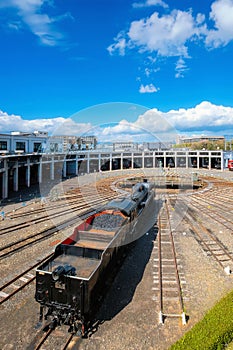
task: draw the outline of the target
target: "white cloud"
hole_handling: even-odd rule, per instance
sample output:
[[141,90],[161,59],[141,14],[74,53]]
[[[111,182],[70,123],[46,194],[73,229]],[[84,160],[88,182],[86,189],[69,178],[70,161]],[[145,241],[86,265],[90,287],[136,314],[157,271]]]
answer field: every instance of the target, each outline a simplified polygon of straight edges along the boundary
[[156,88],[153,84],[145,85],[145,87],[142,83],[139,90],[140,93],[151,93],[158,92],[159,90],[159,88]]
[[[201,43],[205,45],[207,49],[212,49],[227,45],[233,38],[233,0],[217,0],[212,3],[209,15],[210,20],[208,23],[205,16],[202,12],[194,16],[191,9],[184,11],[176,9],[161,15],[157,12],[153,12],[150,17],[143,18],[133,21],[129,26],[128,30],[121,31],[119,35],[114,39],[114,43],[107,48],[111,54],[116,54],[125,55],[126,51],[135,50],[142,54],[146,54],[151,57],[154,55],[158,57],[179,57],[176,68],[176,77],[183,77],[184,73],[187,69],[186,65],[181,66],[181,61],[185,58],[190,58],[190,44]],[[140,7],[158,4],[162,2],[155,0],[147,1],[134,3],[134,7]]]
[[54,131],[56,127],[65,122],[65,118],[60,117],[52,119],[42,119],[26,120],[21,117],[22,116],[12,114],[10,115],[5,112],[1,111],[0,112],[0,132],[2,133],[6,133],[12,131],[19,131],[32,132],[36,130],[52,132]]
[[147,68],[145,68],[145,74],[148,78],[149,77],[151,73],[151,68],[150,70],[147,66]]
[[84,133],[91,128],[91,123],[78,123],[69,118],[59,117],[55,118],[27,120],[22,118],[21,116],[12,114],[10,115],[0,110],[0,133],[8,133],[12,131],[32,132],[36,130],[42,131],[46,131],[50,134],[57,135],[75,135],[75,134],[79,135]]
[[143,114],[138,117],[134,124],[135,125],[139,128],[141,128],[145,130],[150,130],[150,132],[157,133],[155,134],[173,131],[175,130],[171,123],[169,123],[166,117],[166,113],[164,113],[155,108],[154,108],[147,111]]
[[188,69],[184,60],[180,57],[176,63],[176,66],[175,70],[176,72],[175,77],[178,78],[183,78],[184,76],[184,74]]
[[22,29],[22,25],[21,25],[20,21],[13,21],[9,23],[7,23],[7,28],[11,30],[18,31]]
[[[119,41],[122,43],[124,37],[124,53],[126,48],[130,49],[135,48],[139,50],[139,52],[157,52],[158,55],[163,56],[176,56],[189,57],[187,44],[189,40],[192,40],[197,37],[202,33],[202,21],[200,27],[200,15],[197,20],[193,17],[191,12],[187,12],[178,10],[173,10],[170,14],[166,15],[160,16],[158,12],[154,12],[149,18],[144,18],[137,21],[133,21],[130,26],[129,31],[126,33],[121,32],[119,37],[115,38],[115,43],[111,45],[111,55],[114,51],[118,52],[119,48]],[[121,49],[121,55],[123,52]]]
[[167,132],[175,133],[176,132],[190,130],[208,130],[212,132],[221,132],[221,130],[226,130],[227,127],[233,129],[233,107],[229,107],[213,104],[207,101],[203,101],[195,107],[186,109],[182,108],[177,110],[171,110],[167,112],[163,112],[155,108],[149,110],[139,116],[133,124],[136,127],[140,129],[147,130],[155,134]]
[[125,50],[127,45],[126,40],[124,37],[124,33],[122,32],[118,34],[116,38],[114,38],[115,43],[109,46],[107,49],[108,50],[110,55],[112,55],[116,52],[118,52],[120,56],[124,56],[125,54]]
[[152,76],[150,75],[156,73],[161,69],[159,68],[152,68],[146,67],[144,70],[146,77]]
[[[144,126],[136,122],[129,122],[124,119],[116,123],[111,123],[107,126],[103,125],[99,125],[99,126],[92,129],[92,134],[96,135],[99,142],[108,142],[121,141],[126,140],[135,142],[150,141],[157,141],[157,137],[158,136],[154,135],[148,127],[144,128]],[[158,135],[160,131],[158,129],[157,135]]]
[[213,130],[218,130],[227,126],[233,127],[233,108],[220,105],[216,105],[211,103],[212,102],[204,101],[200,103],[200,104],[193,108],[186,109],[172,110],[167,113],[167,117],[170,122],[179,130],[192,129],[199,129],[203,128]]
[[135,122],[130,122],[125,118],[116,123],[93,126],[91,123],[80,123],[76,120],[69,118],[56,118],[28,120],[24,119],[20,116],[0,111],[0,133],[7,133],[11,131],[19,131],[32,132],[36,130],[46,131],[54,135],[95,135],[99,141],[129,140],[142,141],[146,141],[150,138],[156,138],[163,141],[174,139],[178,133],[193,132],[202,132],[214,134],[226,134],[226,130],[233,131],[233,107],[212,104],[211,102],[204,101],[192,108],[185,109],[181,108],[177,110],[171,110],[167,112],[163,112],[155,108],[146,111],[139,115],[135,113]]
[[[91,131],[92,133],[92,124],[87,122],[88,123],[80,123],[77,121],[70,118],[64,119],[66,118],[62,118],[62,123],[60,123],[57,125],[55,125],[55,127],[53,131],[53,135],[74,135],[74,136],[78,135],[89,134]],[[51,119],[52,122],[55,119]]]
[[43,12],[44,10],[44,5],[53,6],[53,1],[47,0],[6,0],[0,4],[0,8],[9,8],[16,9],[18,18],[17,28],[14,21],[9,20],[7,24],[8,28],[17,29],[21,28],[20,20],[22,24],[28,27],[31,32],[39,38],[41,43],[45,45],[52,46],[58,45],[62,44],[64,39],[64,35],[56,29],[55,23],[68,17],[71,18],[71,14],[67,13],[57,17],[51,17],[47,14]]
[[164,8],[168,8],[168,6],[164,1],[160,0],[147,0],[143,2],[136,2],[131,5],[135,8],[138,8],[154,6],[160,6]]
[[206,43],[208,47],[216,48],[220,46],[224,46],[228,44],[233,38],[233,0],[218,0],[214,2],[211,7],[210,18],[214,23],[215,29],[209,30],[206,39]]
[[211,102],[203,101],[195,107],[186,109],[182,108],[177,110],[171,110],[167,112],[163,112],[155,108],[148,110],[137,116],[135,122],[128,122],[127,119],[123,119],[117,123],[113,123],[106,126],[105,125],[96,127],[92,129],[92,134],[96,135],[100,142],[108,141],[112,142],[117,140],[121,141],[127,139],[135,142],[152,141],[158,140],[165,141],[175,140],[177,135],[180,133],[191,132],[199,132],[213,134],[226,134],[226,130],[233,129],[233,108],[219,105],[212,104]]
[[109,126],[103,128],[102,134],[107,135],[115,133],[120,134],[133,132],[135,131],[135,127],[134,127],[133,123],[131,123],[126,120],[122,120],[118,123],[114,123]]

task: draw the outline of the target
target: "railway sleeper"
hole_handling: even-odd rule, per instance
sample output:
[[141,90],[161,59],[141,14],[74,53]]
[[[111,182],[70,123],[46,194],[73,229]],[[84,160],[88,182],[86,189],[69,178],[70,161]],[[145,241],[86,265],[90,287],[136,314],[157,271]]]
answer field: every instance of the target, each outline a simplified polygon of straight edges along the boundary
[[159,313],[159,322],[160,324],[164,324],[164,322],[165,318],[170,317],[174,318],[178,317],[176,318],[181,318],[182,322],[182,325],[186,325],[187,321],[187,318],[185,312],[183,312],[180,314],[170,314],[166,313],[168,314],[162,312],[161,310]]

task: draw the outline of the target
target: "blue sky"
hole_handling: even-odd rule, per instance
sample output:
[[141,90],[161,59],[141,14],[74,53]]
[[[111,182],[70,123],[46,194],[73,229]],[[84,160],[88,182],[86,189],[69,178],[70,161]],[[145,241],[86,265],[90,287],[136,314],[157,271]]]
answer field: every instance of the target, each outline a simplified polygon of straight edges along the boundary
[[101,132],[96,130],[99,135],[112,131],[110,123],[119,123],[113,125],[117,138],[130,138],[135,128],[141,128],[155,133],[160,129],[159,125],[170,125],[179,134],[201,133],[222,134],[233,134],[233,71],[232,67],[233,49],[233,0],[208,0],[202,1],[178,0],[21,0],[0,0],[0,43],[1,47],[0,64],[0,133],[21,129],[25,131],[37,129],[52,132],[65,122],[72,120],[67,132],[84,132],[96,125],[102,124]]

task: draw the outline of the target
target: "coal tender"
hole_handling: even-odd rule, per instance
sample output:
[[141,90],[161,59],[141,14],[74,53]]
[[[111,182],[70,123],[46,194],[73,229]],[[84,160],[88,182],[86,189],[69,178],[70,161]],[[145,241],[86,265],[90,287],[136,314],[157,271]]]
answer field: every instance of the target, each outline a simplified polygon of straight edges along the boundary
[[56,247],[53,256],[43,263],[36,271],[36,288],[35,299],[40,305],[40,320],[49,320],[51,328],[64,324],[69,325],[69,331],[78,335],[86,336],[94,316],[100,304],[100,300],[104,293],[106,279],[113,269],[122,259],[123,253],[127,247],[145,233],[137,228],[143,219],[145,211],[149,211],[154,197],[153,191],[148,183],[145,181],[135,185],[131,194],[127,197],[112,200],[99,211],[89,217],[82,223],[76,227],[71,235]]

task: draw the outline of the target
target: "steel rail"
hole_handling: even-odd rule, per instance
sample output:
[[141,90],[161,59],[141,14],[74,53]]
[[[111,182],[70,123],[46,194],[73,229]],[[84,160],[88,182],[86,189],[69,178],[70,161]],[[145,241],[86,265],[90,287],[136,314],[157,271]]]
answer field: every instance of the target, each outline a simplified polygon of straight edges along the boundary
[[171,224],[169,215],[168,200],[169,202],[168,198],[167,201],[165,203],[168,220],[169,232],[170,239],[172,244],[172,249],[173,259],[175,267],[176,278],[178,291],[180,307],[181,310],[180,310],[183,315],[184,312],[184,304],[182,296],[182,292],[181,283],[178,270],[178,266],[177,262],[175,245],[174,240],[173,233],[171,228]]
[[[225,256],[226,259],[226,257],[228,258],[224,261],[229,261],[233,262],[233,257],[230,253],[218,239],[203,225],[199,222],[196,221],[196,220],[191,213],[187,213],[185,219],[191,228],[194,233],[199,237],[201,245],[202,243],[206,249],[217,262],[223,269],[227,266],[219,259],[220,255],[221,257]],[[207,236],[214,242],[222,253],[220,254],[215,254],[214,251],[216,251],[216,248],[213,249],[211,246],[211,243],[207,243],[204,239],[203,235],[199,233],[202,232],[204,231]],[[198,225],[200,229],[201,230],[197,229],[196,225]]]
[[[194,194],[191,198],[195,200],[195,201],[201,199],[201,201],[207,204],[208,205],[215,205],[215,208],[219,208],[219,210],[224,212],[224,208],[225,206],[225,210],[229,210],[229,203],[226,203],[226,199],[225,197],[225,201],[219,201],[219,197],[218,194],[214,195],[214,198],[210,196],[203,198],[204,197],[199,195]],[[232,203],[232,207],[233,209],[233,205]],[[222,203],[219,203],[220,202]]]
[[159,289],[159,322],[162,323],[163,323],[163,300],[162,277],[162,261],[161,242],[161,215],[159,212],[158,221],[158,271]]
[[[0,249],[0,250],[4,252],[0,255],[0,259],[4,258],[22,249],[31,245],[39,242],[48,238],[54,234],[67,227],[77,222],[77,216],[74,217],[70,219],[68,219],[57,225],[53,225],[51,228],[43,230],[44,231],[35,234],[28,237],[12,243]],[[95,210],[91,209],[87,210],[82,210],[85,212],[81,214],[81,209],[79,214],[80,218],[84,219],[87,215],[91,215],[91,213],[95,213]],[[8,251],[4,253],[7,249],[12,248],[13,246],[13,249]],[[34,238],[38,237],[32,241],[29,241]],[[17,245],[18,243],[18,246],[14,246]]]
[[[21,273],[0,287],[0,297],[2,297],[2,300],[0,300],[0,305],[4,303],[6,301],[25,287],[29,284],[34,280],[36,276],[32,276],[32,277],[26,275],[54,254],[52,253],[48,255],[39,262],[38,262]],[[24,284],[23,284],[17,288],[16,289],[14,284],[14,289],[11,293],[1,292],[3,291],[12,285],[21,278],[23,279],[21,280],[22,282],[24,278],[21,277],[26,276],[27,276],[25,279]]]
[[50,336],[54,329],[49,328],[48,330],[43,336],[40,340],[38,344],[37,343],[33,350],[39,350],[42,346],[48,337]]
[[[204,226],[196,216],[199,213],[195,205],[195,212],[192,211],[190,206],[186,213],[181,212],[180,208],[176,208],[176,213],[180,215],[182,219],[186,222],[191,229],[198,243],[203,246],[205,251],[210,253],[211,255],[224,270],[227,266],[223,263],[229,261],[233,262],[233,256],[231,252],[224,245],[211,231]],[[211,241],[208,242],[204,235]],[[215,253],[216,250],[219,253]]]
[[[31,219],[26,222],[12,225],[12,226],[5,227],[2,229],[0,229],[0,235],[7,234],[11,232],[17,231],[20,229],[28,227],[33,223],[34,224],[40,223],[45,221],[46,220],[55,219],[53,218],[59,217],[64,214],[67,214],[73,211],[73,210],[77,210],[82,209],[83,205],[83,203],[79,204],[74,206],[75,207],[68,208],[64,210],[64,204],[63,206],[63,210],[55,213],[53,214],[47,215],[39,218],[35,218]],[[100,200],[94,196],[94,198],[92,201],[93,204],[96,204],[101,201]],[[102,201],[107,200],[110,198],[107,195]],[[113,196],[113,194],[109,195],[111,199]],[[90,198],[87,200],[89,201],[92,199]],[[1,248],[0,251],[2,250]]]
[[[230,234],[233,235],[232,227],[229,227],[226,223],[222,222],[225,221],[232,225],[233,227],[233,221],[228,220],[228,219],[220,214],[216,211],[212,210],[212,213],[210,213],[211,211],[200,203],[199,204],[198,202],[199,206],[204,207],[202,208],[206,210],[203,212],[202,210],[202,214],[207,216],[209,217],[220,224],[225,227],[229,230],[230,230]],[[200,211],[200,208],[197,204],[191,203],[191,207],[192,206],[198,211]],[[197,199],[196,202],[198,201]]]
[[[182,294],[182,290],[178,267],[175,245],[173,235],[171,228],[170,218],[168,205],[167,203],[167,199],[165,199],[165,202],[159,213],[158,226],[158,273],[159,295],[159,323],[163,323],[165,317],[181,317],[183,326],[186,322],[186,318],[184,310],[184,304]],[[172,257],[171,261],[173,262],[172,267],[173,271],[175,271],[175,288],[176,292],[173,298],[178,301],[178,306],[173,304],[173,310],[178,308],[178,312],[166,312],[165,307],[164,298],[165,300],[164,292],[163,281],[166,276],[166,272],[163,272],[168,265],[163,265],[163,253],[168,253],[168,251],[165,251],[165,247],[169,248],[169,256],[172,253]],[[174,273],[170,273],[167,275],[171,275]],[[174,287],[170,290],[174,291]],[[165,237],[169,239],[167,241]],[[171,280],[170,283],[174,283]],[[170,243],[170,249],[169,246],[169,241]]]

